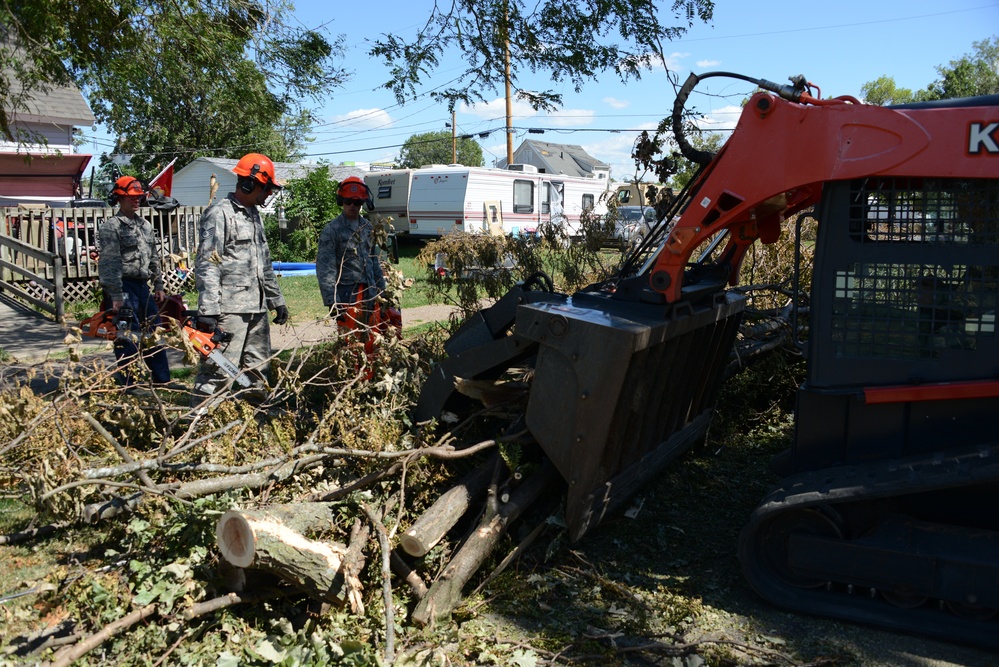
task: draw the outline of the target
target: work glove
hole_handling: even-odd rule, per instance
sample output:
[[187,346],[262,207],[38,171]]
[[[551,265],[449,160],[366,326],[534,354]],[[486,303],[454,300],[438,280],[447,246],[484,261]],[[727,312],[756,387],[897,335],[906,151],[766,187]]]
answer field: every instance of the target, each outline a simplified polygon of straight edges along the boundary
[[196,326],[199,331],[210,333],[214,333],[217,328],[217,318],[213,316],[199,315],[196,322]]
[[273,322],[278,325],[283,325],[288,321],[289,317],[289,313],[288,309],[286,305],[281,305],[276,307],[275,312],[275,317]]

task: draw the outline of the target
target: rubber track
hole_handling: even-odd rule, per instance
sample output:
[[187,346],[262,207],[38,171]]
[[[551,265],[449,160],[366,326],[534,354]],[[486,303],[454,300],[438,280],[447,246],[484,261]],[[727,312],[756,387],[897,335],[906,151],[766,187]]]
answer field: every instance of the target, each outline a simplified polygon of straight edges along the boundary
[[936,636],[946,640],[999,648],[999,615],[985,621],[968,620],[930,603],[914,609],[900,608],[875,595],[866,587],[851,594],[845,590],[845,582],[835,582],[832,588],[798,588],[785,583],[764,570],[766,565],[758,560],[754,546],[756,532],[779,513],[841,503],[855,503],[999,481],[999,443],[953,451],[818,470],[788,477],[756,508],[740,535],[739,554],[745,576],[757,592],[775,604],[806,613],[875,625],[919,635]]

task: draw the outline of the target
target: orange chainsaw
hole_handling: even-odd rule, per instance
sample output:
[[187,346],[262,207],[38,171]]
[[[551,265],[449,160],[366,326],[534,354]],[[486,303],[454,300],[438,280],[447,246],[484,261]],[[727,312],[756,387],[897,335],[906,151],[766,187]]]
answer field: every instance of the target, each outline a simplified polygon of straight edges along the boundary
[[233,334],[223,331],[221,327],[216,326],[214,331],[208,332],[198,329],[193,317],[189,316],[184,319],[182,327],[184,333],[202,356],[212,361],[225,373],[234,379],[237,383],[245,388],[249,388],[252,384],[251,379],[223,354],[219,347],[233,339]]
[[[111,309],[111,301],[106,298],[102,300],[99,312],[82,320],[80,324],[81,333],[83,336],[113,340],[119,335],[117,323],[121,318],[116,316],[116,312]],[[160,326],[165,330],[169,331],[173,327],[174,323],[183,319],[186,308],[181,295],[169,295],[158,307],[162,322]]]

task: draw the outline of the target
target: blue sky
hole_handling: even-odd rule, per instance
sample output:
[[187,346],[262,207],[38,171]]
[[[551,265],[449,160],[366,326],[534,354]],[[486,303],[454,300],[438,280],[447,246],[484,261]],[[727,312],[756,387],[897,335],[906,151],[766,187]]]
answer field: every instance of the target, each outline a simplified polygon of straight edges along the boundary
[[[999,35],[999,0],[952,0],[947,3],[925,0],[838,0],[831,2],[717,0],[712,24],[695,24],[683,39],[666,44],[670,66],[683,81],[689,72],[724,70],[780,82],[795,74],[803,74],[821,89],[822,96],[851,95],[859,98],[861,85],[882,75],[891,75],[899,86],[918,90],[937,78],[936,68],[971,52],[973,42]],[[369,57],[370,40],[385,32],[411,37],[429,16],[429,2],[386,0],[360,8],[318,0],[295,1],[297,19],[309,28],[323,27],[333,34],[347,33],[348,50],[343,65],[354,74],[316,113],[315,141],[306,147],[307,159],[339,162],[391,160],[411,134],[445,129],[451,118],[446,107],[424,97],[399,106],[391,92],[377,88],[390,76],[384,63]],[[661,67],[624,84],[608,71],[577,94],[569,83],[560,89],[564,105],[557,113],[538,113],[515,101],[513,125],[523,129],[514,136],[514,149],[528,136],[546,141],[582,145],[591,155],[612,165],[612,178],[629,178],[635,170],[629,154],[638,131],[655,127],[671,110],[675,94]],[[475,134],[488,165],[506,155],[502,91],[485,91],[486,103],[456,109],[458,134]],[[691,101],[719,127],[731,126],[738,117],[738,105],[752,89],[752,85],[729,79],[710,79],[699,86]],[[437,73],[427,80],[424,91],[456,77],[463,69],[456,56],[444,60]],[[553,84],[548,77],[518,80],[525,89],[549,88]],[[98,141],[82,148],[99,153],[105,149],[106,134],[97,129]],[[527,135],[526,128],[545,129],[543,134]]]

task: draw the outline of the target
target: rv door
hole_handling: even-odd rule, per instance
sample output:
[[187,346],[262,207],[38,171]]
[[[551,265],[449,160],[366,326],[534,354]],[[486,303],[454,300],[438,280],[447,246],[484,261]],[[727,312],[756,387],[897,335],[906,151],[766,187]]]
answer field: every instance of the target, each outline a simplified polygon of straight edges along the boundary
[[543,212],[549,213],[549,222],[568,235],[571,235],[572,231],[566,228],[567,219],[565,215],[564,204],[564,182],[553,182],[544,184],[548,195],[543,205]]

